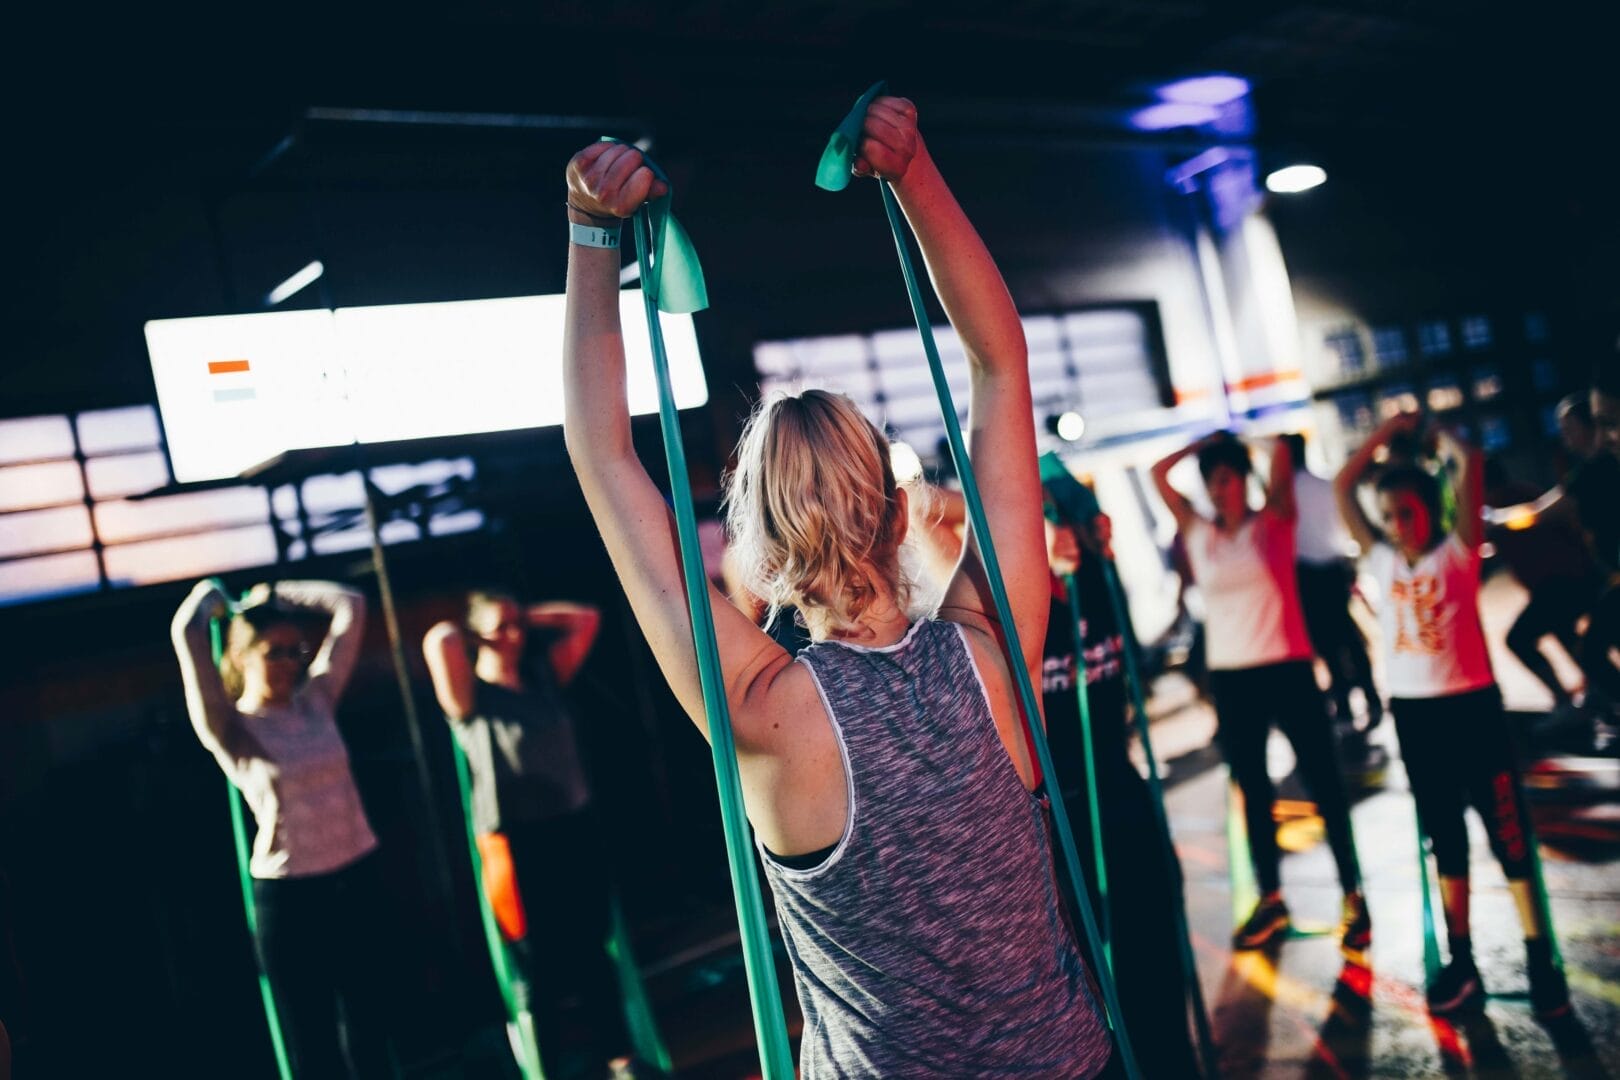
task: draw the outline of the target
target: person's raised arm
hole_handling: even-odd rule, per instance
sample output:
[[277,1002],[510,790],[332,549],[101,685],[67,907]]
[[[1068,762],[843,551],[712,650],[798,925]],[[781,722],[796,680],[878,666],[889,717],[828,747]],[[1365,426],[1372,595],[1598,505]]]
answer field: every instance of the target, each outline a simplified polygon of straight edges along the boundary
[[345,688],[357,663],[364,633],[366,607],[364,595],[350,586],[324,581],[278,581],[273,588],[274,602],[285,608],[299,609],[328,616],[330,621],[327,632],[308,669],[308,686],[324,695],[334,707]]
[[1397,413],[1380,425],[1349,458],[1334,479],[1335,500],[1343,523],[1365,555],[1380,539],[1380,532],[1368,518],[1357,496],[1357,489],[1375,458],[1378,449],[1387,445],[1391,439],[1414,431],[1421,417],[1416,413]]
[[1456,430],[1442,425],[1437,431],[1439,450],[1452,460],[1455,471],[1453,483],[1456,496],[1456,530],[1459,541],[1471,548],[1478,548],[1485,536],[1482,515],[1484,501],[1483,488],[1483,455],[1479,448],[1469,443]]
[[565,686],[571,683],[584,663],[597,637],[601,621],[600,610],[588,605],[562,601],[549,601],[531,605],[525,614],[530,627],[555,631],[559,635],[548,650],[549,659],[559,684]]
[[171,637],[179,662],[188,714],[198,738],[211,753],[235,756],[240,728],[235,705],[227,692],[213,657],[210,624],[213,619],[227,617],[228,600],[211,579],[198,583],[187,596],[171,622]]
[[1170,483],[1169,474],[1182,460],[1195,454],[1210,442],[1213,436],[1206,437],[1179,449],[1161,459],[1152,466],[1151,475],[1157,491],[1175,519],[1179,531],[1186,533],[1199,516],[1188,498]]
[[[1027,349],[1022,322],[990,253],[945,182],[918,132],[916,107],[904,98],[878,97],[868,109],[854,171],[889,183],[913,230],[937,294],[964,347],[970,368],[968,448],[1026,663],[1039,663],[1048,608],[1048,580]],[[940,606],[993,620],[993,600],[971,529],[962,557]]]
[[[564,354],[565,442],[583,492],[617,574],[663,674],[686,712],[707,738],[708,730],[673,517],[634,449],[626,400],[625,354],[619,312],[619,250],[576,243],[570,245],[567,275]],[[792,658],[711,586],[710,594],[727,698],[732,707],[738,750],[769,753],[774,747],[771,724],[749,722],[757,712],[742,707],[764,693]],[[569,217],[576,224],[613,228],[663,189],[635,148],[624,144],[596,143],[575,155],[567,169]]]
[[423,638],[423,650],[436,698],[449,720],[459,722],[472,716],[475,700],[475,675],[466,631],[453,621],[445,620],[434,625]]
[[1271,442],[1270,464],[1265,506],[1265,510],[1277,518],[1292,523],[1297,517],[1294,477],[1295,468],[1292,453],[1284,437],[1279,436]]

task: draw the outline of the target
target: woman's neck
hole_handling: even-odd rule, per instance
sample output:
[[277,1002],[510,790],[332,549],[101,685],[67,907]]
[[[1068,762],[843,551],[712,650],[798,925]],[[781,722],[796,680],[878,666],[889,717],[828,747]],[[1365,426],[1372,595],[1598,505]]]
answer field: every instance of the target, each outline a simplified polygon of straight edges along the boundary
[[1238,515],[1230,518],[1217,514],[1216,521],[1217,528],[1221,531],[1229,533],[1234,532],[1247,522],[1253,512],[1250,508],[1246,507]]
[[484,682],[514,690],[523,690],[523,685],[520,668],[516,658],[509,658],[493,649],[486,647],[479,649],[475,661],[475,676]]
[[880,648],[891,645],[901,640],[910,629],[911,621],[904,611],[891,600],[870,606],[861,616],[853,628],[832,630],[823,625],[809,625],[812,639],[816,641],[829,640]]
[[236,702],[238,709],[249,712],[258,710],[266,706],[283,706],[289,704],[292,700],[292,693],[281,697],[273,696],[266,687],[248,685]]

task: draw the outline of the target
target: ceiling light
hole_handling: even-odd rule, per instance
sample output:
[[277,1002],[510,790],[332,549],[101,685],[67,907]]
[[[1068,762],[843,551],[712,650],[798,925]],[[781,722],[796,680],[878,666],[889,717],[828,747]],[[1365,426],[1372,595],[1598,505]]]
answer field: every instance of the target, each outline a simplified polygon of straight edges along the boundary
[[1274,193],[1296,193],[1305,191],[1324,183],[1328,175],[1321,167],[1309,164],[1298,164],[1285,167],[1272,172],[1266,177],[1265,184],[1268,190]]
[[1214,74],[1187,78],[1158,87],[1157,94],[1162,101],[1175,103],[1214,106],[1223,105],[1245,97],[1251,88],[1248,81],[1240,77],[1229,75]]
[[1130,121],[1131,126],[1141,131],[1152,131],[1169,130],[1182,127],[1194,127],[1210,123],[1216,120],[1220,114],[1216,107],[1209,104],[1162,102],[1138,110],[1131,114]]
[[266,297],[266,306],[275,306],[294,295],[320,278],[324,272],[324,266],[318,259],[309,263],[275,287]]
[[1056,434],[1066,441],[1073,442],[1077,441],[1083,436],[1086,429],[1085,419],[1076,411],[1066,411],[1058,417],[1056,423]]

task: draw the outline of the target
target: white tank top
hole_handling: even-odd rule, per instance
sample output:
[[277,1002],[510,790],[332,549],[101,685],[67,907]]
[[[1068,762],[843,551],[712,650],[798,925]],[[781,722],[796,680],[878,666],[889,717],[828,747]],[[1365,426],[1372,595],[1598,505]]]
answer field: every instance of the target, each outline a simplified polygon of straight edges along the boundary
[[1380,584],[1384,596],[1379,610],[1386,688],[1391,696],[1402,698],[1435,698],[1480,690],[1495,684],[1478,610],[1481,564],[1480,553],[1453,534],[1410,566],[1391,544],[1375,544],[1366,557],[1367,568]]
[[1199,517],[1187,531],[1184,546],[1206,609],[1206,663],[1211,670],[1238,670],[1311,657],[1312,653],[1298,596],[1294,524],[1264,510],[1251,516],[1233,533],[1223,533],[1214,523]]

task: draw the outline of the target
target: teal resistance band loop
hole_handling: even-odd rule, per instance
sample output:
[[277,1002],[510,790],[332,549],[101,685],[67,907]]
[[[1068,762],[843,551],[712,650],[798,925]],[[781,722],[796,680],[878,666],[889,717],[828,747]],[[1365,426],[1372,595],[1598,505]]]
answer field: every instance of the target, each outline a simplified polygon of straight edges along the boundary
[[[1127,685],[1131,695],[1139,739],[1147,765],[1147,777],[1164,855],[1172,881],[1181,881],[1181,871],[1167,812],[1162,781],[1151,738],[1145,690],[1140,670],[1139,648],[1128,606],[1112,559],[1104,559],[1102,566],[1114,614],[1122,636]],[[1178,889],[1172,909],[1176,923],[1177,940],[1181,953],[1185,993],[1192,1011],[1205,1080],[1215,1080],[1220,1075],[1218,1054],[1200,981],[1186,913],[1184,893]]]
[[1063,856],[1074,890],[1081,919],[1092,954],[1102,959],[1096,974],[1104,995],[1107,1015],[1127,1074],[1134,1079],[1141,1076],[1129,1039],[1107,957],[1106,945],[1097,928],[1070,824],[1034,695],[984,510],[946,377],[906,244],[903,219],[896,199],[887,181],[879,184],[894,235],[914,315],[921,334],[941,408],[953,461],[960,479],[972,529],[980,549],[997,614],[1006,642],[1009,669],[1013,673],[1031,742],[1040,763]]
[[647,285],[654,280],[652,261],[656,245],[655,214],[645,205],[633,218],[643,285],[643,296],[659,402],[659,412],[691,622],[724,829],[726,848],[738,914],[755,1031],[765,1080],[793,1080],[794,1070],[772,950],[754,862],[736,758],[736,751],[726,698],[684,451],[659,316],[659,299]]
[[[643,162],[666,187],[665,194],[647,202],[638,213],[646,216],[650,224],[650,243],[643,247],[638,233],[638,255],[642,288],[660,311],[672,314],[687,314],[708,308],[706,284],[695,249],[688,236],[671,211],[672,187],[666,174],[651,158],[643,154]],[[605,135],[600,141],[615,142],[621,141]]]
[[464,829],[485,940],[492,966],[509,1021],[517,1032],[520,1054],[517,1064],[524,1080],[546,1080],[539,1051],[537,1031],[530,1004],[531,995],[527,980],[517,973],[484,887],[482,858],[477,846],[471,804],[471,786],[468,762],[458,742],[451,737]]
[[1097,782],[1085,654],[1083,624],[1077,585],[1072,575],[1063,575],[1062,582],[1067,592],[1075,645],[1076,693],[1083,746],[1083,757],[1086,776],[1093,856],[1097,878],[1097,896],[1102,918],[1101,929],[1105,961],[1113,972],[1113,938],[1107,867],[1101,822],[1100,800]]
[[1438,887],[1437,877],[1431,880],[1427,848],[1428,839],[1420,814],[1416,817],[1417,831],[1418,881],[1421,898],[1423,945],[1423,959],[1426,981],[1426,985],[1432,986],[1443,969],[1438,944],[1433,895],[1433,890]]
[[[1526,804],[1525,815],[1525,838],[1531,862],[1534,896],[1541,918],[1543,932],[1549,944],[1552,963],[1562,972],[1564,962],[1554,926],[1549,898],[1544,881],[1542,860],[1539,851],[1539,842]],[[1521,800],[1524,794],[1520,791]]]
[[619,895],[615,889],[610,902],[611,927],[607,947],[618,977],[623,1010],[632,1047],[639,1059],[654,1065],[666,1076],[674,1075],[673,1061],[659,1029],[632,949],[628,925],[624,917]]
[[[237,863],[247,925],[250,935],[257,941],[258,923],[250,870],[250,850],[241,798],[234,785],[227,781],[226,786]],[[272,988],[267,973],[259,965],[258,984],[280,1080],[292,1080],[292,1073]],[[212,656],[217,667],[224,653],[223,620],[216,618],[210,621],[210,636]],[[221,594],[226,594],[223,582],[216,578],[211,580]]]
[[[1428,835],[1419,813],[1417,823],[1419,883],[1422,905],[1423,953],[1426,982],[1432,986],[1443,968],[1438,943],[1438,922],[1435,917],[1433,894],[1439,887],[1439,876],[1437,870],[1431,878],[1428,854]],[[1526,837],[1532,863],[1532,880],[1535,891],[1534,896],[1542,923],[1543,932],[1549,944],[1553,963],[1562,971],[1564,962],[1553,925],[1549,899],[1545,890],[1537,841],[1532,833]],[[1493,993],[1491,997],[1502,997]]]
[[[1053,812],[1053,820],[1091,953],[1099,959],[1096,975],[1104,995],[1106,1017],[1114,1033],[1117,1047],[1128,1075],[1135,1080],[1140,1074],[1123,1019],[1105,948],[1097,928],[1087,888],[1041,720],[1041,713],[1032,687],[972,467],[906,241],[906,228],[894,193],[887,182],[878,183],[895,242],[908,295],[930,367],[954,464],[961,482],[973,536],[977,540],[1000,624],[1006,639],[1009,668],[1013,674],[1031,741],[1042,771]],[[867,104],[887,87],[882,81],[868,90],[835,132],[818,168],[818,183],[829,170],[828,161],[837,153],[847,173]]]
[[1229,773],[1226,787],[1226,832],[1233,927],[1242,925],[1259,900],[1259,892],[1252,865],[1252,858],[1247,829],[1240,809],[1243,797]]

